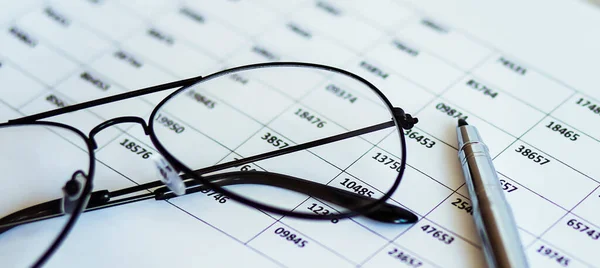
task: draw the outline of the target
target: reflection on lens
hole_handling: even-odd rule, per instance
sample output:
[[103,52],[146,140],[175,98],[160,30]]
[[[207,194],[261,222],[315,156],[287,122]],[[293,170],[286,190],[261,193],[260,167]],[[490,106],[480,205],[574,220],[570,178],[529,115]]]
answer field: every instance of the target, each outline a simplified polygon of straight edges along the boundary
[[[248,68],[211,77],[199,83],[180,91],[163,103],[155,113],[153,129],[160,144],[174,157],[190,169],[194,170],[278,150],[287,150],[297,145],[321,140],[378,126],[377,130],[348,137],[319,146],[235,167],[219,172],[246,171],[263,172],[251,176],[235,173],[240,180],[221,181],[223,188],[243,197],[280,210],[313,215],[327,215],[348,212],[346,201],[327,200],[321,190],[299,192],[298,188],[330,186],[366,198],[355,204],[354,210],[370,204],[389,190],[398,178],[402,154],[399,132],[392,121],[392,115],[387,105],[376,91],[367,84],[349,75],[327,69],[302,66],[281,65],[259,68]],[[165,127],[158,118],[166,118],[178,127]],[[286,176],[269,176],[265,171],[278,173]]]
[[[51,245],[64,228],[70,217],[64,216],[14,226],[10,223],[22,221],[15,213],[20,213],[20,216],[31,215],[31,211],[24,214],[23,209],[63,197],[62,188],[75,172],[80,170],[87,174],[90,164],[86,144],[82,137],[67,129],[46,125],[5,126],[0,128],[0,145],[2,157],[0,163],[0,184],[0,231],[0,257],[3,267],[23,267],[32,265]],[[60,210],[60,201],[52,204],[50,208]],[[1,256],[12,256],[5,259]],[[15,263],[5,263],[10,261]]]

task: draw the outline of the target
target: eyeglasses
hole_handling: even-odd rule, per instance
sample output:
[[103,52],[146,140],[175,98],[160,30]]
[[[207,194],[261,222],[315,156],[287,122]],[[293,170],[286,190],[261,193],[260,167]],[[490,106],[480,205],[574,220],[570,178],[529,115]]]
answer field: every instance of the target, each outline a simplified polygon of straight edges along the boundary
[[[249,65],[226,70],[204,77],[196,77],[133,91],[16,119],[0,125],[2,185],[0,192],[0,247],[26,248],[30,259],[24,260],[25,265],[35,259],[34,266],[41,266],[62,243],[81,213],[148,199],[164,200],[181,195],[200,192],[220,203],[235,201],[264,211],[290,217],[318,220],[332,220],[360,215],[386,223],[414,223],[418,218],[406,209],[386,202],[399,186],[406,164],[406,147],[403,129],[410,129],[418,120],[396,107],[373,85],[359,76],[337,68],[309,63],[286,62]],[[137,123],[155,146],[156,152],[139,142],[126,139],[118,142],[124,149],[155,163],[159,180],[115,191],[101,190],[92,191],[95,166],[96,134],[107,128],[121,123]],[[69,125],[40,120],[59,115],[174,88],[179,88],[160,101],[153,110],[147,122],[140,117],[124,116],[108,120],[92,129],[88,135]],[[297,206],[310,198],[316,201],[309,206]]]

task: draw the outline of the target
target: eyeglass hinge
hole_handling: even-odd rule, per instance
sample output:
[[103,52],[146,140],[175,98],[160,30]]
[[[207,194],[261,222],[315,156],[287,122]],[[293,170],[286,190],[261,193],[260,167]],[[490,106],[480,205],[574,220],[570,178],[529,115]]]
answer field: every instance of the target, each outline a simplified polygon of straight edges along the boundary
[[398,107],[394,107],[392,110],[393,114],[397,121],[401,126],[402,128],[407,130],[412,128],[417,122],[418,124],[418,118],[414,118],[409,114],[405,113],[404,110]]

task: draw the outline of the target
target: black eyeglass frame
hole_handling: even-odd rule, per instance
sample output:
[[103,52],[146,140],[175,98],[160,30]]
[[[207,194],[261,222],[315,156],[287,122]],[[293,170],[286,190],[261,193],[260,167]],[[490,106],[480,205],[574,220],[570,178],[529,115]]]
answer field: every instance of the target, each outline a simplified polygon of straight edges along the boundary
[[[318,64],[297,62],[272,62],[240,66],[217,72],[204,77],[200,76],[137,90],[89,101],[8,121],[8,123],[0,124],[0,127],[26,125],[45,125],[64,128],[74,132],[85,140],[89,155],[90,163],[82,196],[76,206],[72,216],[49,248],[35,263],[34,267],[40,266],[45,263],[71,230],[79,216],[86,208],[87,202],[91,196],[95,166],[95,150],[97,146],[93,138],[95,134],[107,127],[123,122],[138,123],[144,127],[145,134],[149,136],[157,151],[176,169],[184,174],[189,178],[214,191],[225,195],[233,200],[258,209],[286,216],[306,219],[327,220],[344,218],[367,214],[376,209],[387,201],[399,186],[406,167],[406,143],[402,128],[409,129],[419,121],[399,108],[394,107],[381,91],[371,83],[356,74],[337,68]],[[391,121],[367,128],[369,132],[351,131],[356,133],[350,136],[342,134],[335,140],[326,140],[332,137],[293,146],[275,151],[233,161],[197,170],[190,169],[169,152],[160,141],[154,131],[154,120],[157,113],[166,102],[183,91],[196,84],[233,73],[241,71],[271,67],[303,67],[320,69],[348,76],[366,85],[383,101],[391,116]],[[359,135],[391,126],[395,126],[399,134],[401,147],[400,165],[397,176],[389,190],[381,197],[370,203],[339,214],[320,215],[294,212],[263,204],[232,192],[206,179],[204,174],[242,165],[292,152],[310,148],[346,138]],[[108,120],[91,130],[88,137],[77,129],[65,124],[38,120],[54,116],[114,102],[170,89],[181,87],[171,93],[155,106],[148,120],[149,124],[143,119],[139,117],[119,117]],[[269,172],[259,172],[268,176]],[[156,186],[151,183],[147,186]]]
[[[66,223],[62,228],[58,235],[50,245],[36,261],[32,267],[41,267],[51,256],[55,252],[74,226],[78,218],[85,209],[91,193],[93,189],[93,180],[95,172],[95,156],[94,151],[95,145],[92,139],[88,138],[83,132],[71,126],[64,124],[55,122],[41,121],[22,122],[14,120],[14,122],[8,121],[10,122],[0,124],[0,129],[4,127],[35,126],[48,126],[65,129],[79,136],[84,141],[87,148],[89,160],[89,164],[87,169],[87,173],[84,172],[85,184],[78,187],[80,187],[76,203],[72,204],[74,206]],[[81,170],[74,171],[74,175],[77,174]],[[66,191],[64,187],[62,191]],[[70,179],[73,181],[74,177]],[[65,199],[67,194],[65,193]]]

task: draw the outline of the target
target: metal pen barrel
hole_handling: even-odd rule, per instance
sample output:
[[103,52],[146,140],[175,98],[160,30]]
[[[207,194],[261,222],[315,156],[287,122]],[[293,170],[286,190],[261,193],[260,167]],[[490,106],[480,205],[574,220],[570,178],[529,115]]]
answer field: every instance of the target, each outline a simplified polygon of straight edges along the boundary
[[482,141],[475,127],[469,125],[463,120],[457,129],[459,144],[459,156],[469,193],[474,209],[473,214],[476,225],[482,241],[485,257],[489,267],[529,267],[521,242],[511,209],[506,200],[486,145]]

